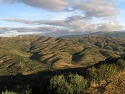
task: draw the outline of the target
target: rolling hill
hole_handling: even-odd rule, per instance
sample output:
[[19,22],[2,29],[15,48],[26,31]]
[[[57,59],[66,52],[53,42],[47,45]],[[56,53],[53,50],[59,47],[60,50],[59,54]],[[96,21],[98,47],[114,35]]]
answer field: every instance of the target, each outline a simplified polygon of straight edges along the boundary
[[122,56],[120,55],[125,54],[125,41],[114,37],[96,37],[94,36],[90,37],[86,37],[66,38],[62,38],[48,37],[42,36],[44,37],[34,36],[17,36],[19,37],[5,38],[0,38],[0,67],[1,73],[0,75],[13,75],[20,74],[20,73],[24,75],[30,74],[45,70],[52,70],[59,69],[72,68],[89,66],[105,59],[110,56],[117,57]]

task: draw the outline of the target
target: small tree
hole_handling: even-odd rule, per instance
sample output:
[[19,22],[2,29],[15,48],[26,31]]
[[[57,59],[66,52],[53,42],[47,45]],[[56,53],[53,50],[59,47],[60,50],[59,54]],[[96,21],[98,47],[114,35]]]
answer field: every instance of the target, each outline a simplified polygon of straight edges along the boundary
[[97,69],[94,67],[87,69],[86,73],[86,77],[88,81],[89,79],[90,85],[93,85],[95,87],[96,86],[96,82],[98,82],[97,78],[98,79]]
[[55,91],[56,94],[71,94],[78,93],[79,94],[85,87],[86,89],[87,84],[87,80],[83,78],[85,77],[81,76],[77,75],[79,74],[74,75],[76,74],[70,74],[67,76],[62,75],[56,76],[54,76],[54,77],[50,79],[50,87],[49,85],[50,88],[48,89]]
[[120,70],[125,70],[125,60],[119,59],[116,64],[117,65],[118,65]]
[[57,93],[64,93],[65,92],[66,94],[66,89],[67,83],[65,79],[64,75],[60,75],[58,76],[53,76],[55,77],[51,78],[50,83],[50,89],[55,91]]
[[116,65],[112,64],[103,64],[105,65],[101,65],[97,71],[98,76],[98,80],[105,80],[108,81],[106,80],[113,76],[118,72],[118,67]]
[[89,81],[96,81],[98,77],[98,75],[95,67],[94,67],[87,69],[86,76]]
[[86,75],[87,73],[87,78],[89,81],[93,81],[100,82],[102,80],[106,80],[106,81],[111,77],[115,75],[118,71],[118,67],[116,65],[112,64],[104,64],[102,65],[98,68],[93,67],[88,69]]
[[87,82],[86,78],[85,80],[84,77],[77,74],[76,75],[72,74],[70,74],[67,78],[70,80],[67,80],[69,84],[70,84],[73,89],[74,92],[79,93],[85,88],[86,88]]

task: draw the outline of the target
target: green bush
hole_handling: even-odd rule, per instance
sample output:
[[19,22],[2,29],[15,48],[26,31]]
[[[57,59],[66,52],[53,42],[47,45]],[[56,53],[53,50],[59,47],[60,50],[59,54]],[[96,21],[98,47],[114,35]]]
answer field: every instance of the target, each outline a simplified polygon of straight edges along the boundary
[[3,91],[2,90],[2,94],[18,94],[16,93],[15,92],[6,90],[5,92]]
[[84,77],[77,74],[76,75],[74,74],[70,74],[67,76],[62,75],[56,76],[54,76],[54,77],[50,79],[50,84],[49,89],[53,91],[55,91],[56,94],[72,94],[76,93],[79,94],[85,87],[86,89],[87,84],[87,80],[85,79],[84,78]]
[[86,73],[87,77],[88,80],[91,81],[97,81],[97,82],[101,80],[107,80],[111,77],[115,75],[118,71],[118,67],[116,65],[112,64],[104,64],[102,65],[98,68],[93,67],[88,69]]
[[125,70],[125,60],[119,59],[116,64],[118,65],[120,70]]
[[87,76],[86,76],[89,81],[96,81],[98,77],[97,70],[95,67],[91,67],[93,68],[89,68],[86,73]]
[[108,64],[103,64],[105,65],[101,65],[97,71],[98,76],[98,80],[106,80],[111,77],[115,75],[118,71],[118,67],[116,65],[112,64],[106,65]]
[[16,90],[19,94],[32,94],[32,90],[29,85],[23,86],[17,85]]

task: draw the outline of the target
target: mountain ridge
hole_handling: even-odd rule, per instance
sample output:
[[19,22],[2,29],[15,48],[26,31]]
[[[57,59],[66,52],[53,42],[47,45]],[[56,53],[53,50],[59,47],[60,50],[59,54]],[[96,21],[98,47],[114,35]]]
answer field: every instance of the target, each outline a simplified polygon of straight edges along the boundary
[[105,31],[107,32],[102,31],[104,32],[100,31],[99,32],[89,33],[85,34],[87,33],[79,35],[70,35],[62,36],[66,38],[80,37],[85,36],[83,37],[87,36],[85,37],[91,36],[89,37],[93,36],[106,37],[115,37],[123,39],[125,39],[125,31],[117,31],[109,32]]

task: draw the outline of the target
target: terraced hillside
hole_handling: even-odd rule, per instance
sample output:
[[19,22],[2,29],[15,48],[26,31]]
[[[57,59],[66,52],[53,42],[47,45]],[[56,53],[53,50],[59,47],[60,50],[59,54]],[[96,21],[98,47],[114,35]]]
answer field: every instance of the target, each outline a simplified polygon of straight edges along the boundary
[[112,38],[106,37],[87,37],[67,38],[59,38],[49,37],[29,36],[17,36],[19,37],[5,38],[0,38],[0,75],[13,75],[22,74],[24,75],[36,73],[40,71],[47,70],[70,68],[73,68],[85,66],[89,66],[100,61],[101,61],[110,56],[117,57],[122,56],[120,55],[125,54],[125,41],[117,38],[111,37]]

